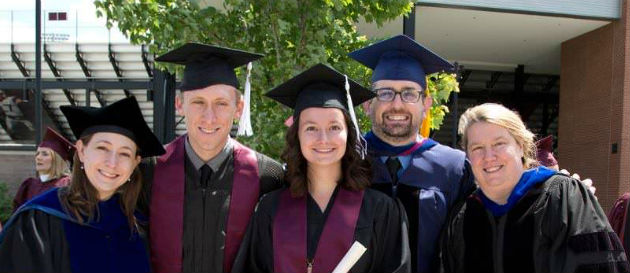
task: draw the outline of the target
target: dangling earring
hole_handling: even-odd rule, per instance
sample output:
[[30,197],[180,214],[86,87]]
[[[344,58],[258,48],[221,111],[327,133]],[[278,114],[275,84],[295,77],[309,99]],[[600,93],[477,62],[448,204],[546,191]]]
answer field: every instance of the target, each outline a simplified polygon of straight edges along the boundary
[[84,167],[82,163],[80,166],[81,171],[82,170],[84,170]]

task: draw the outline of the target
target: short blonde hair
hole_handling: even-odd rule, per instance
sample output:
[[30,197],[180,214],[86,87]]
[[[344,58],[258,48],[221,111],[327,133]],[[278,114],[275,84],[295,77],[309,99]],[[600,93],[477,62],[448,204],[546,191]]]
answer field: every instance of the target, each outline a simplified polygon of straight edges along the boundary
[[528,130],[518,114],[502,105],[494,103],[486,103],[467,109],[460,117],[458,128],[458,133],[461,137],[461,146],[466,152],[467,148],[467,131],[470,126],[477,122],[485,122],[504,127],[522,148],[524,153],[522,161],[525,168],[531,168],[537,166],[536,155],[536,149],[534,141],[534,134]]
[[[234,90],[236,97],[236,103],[238,104],[243,98],[243,93],[241,93],[241,91],[235,87],[234,86]],[[183,94],[185,92],[180,91],[177,91],[176,94],[177,98],[178,96],[181,101],[185,100],[184,99]]]
[[[52,157],[50,170],[49,175],[50,175],[50,179],[54,179],[59,178],[63,176],[68,176],[70,173],[69,166],[66,160],[63,159],[58,153],[51,149],[51,150],[48,151],[50,152]],[[39,176],[39,172],[37,172],[38,177]]]

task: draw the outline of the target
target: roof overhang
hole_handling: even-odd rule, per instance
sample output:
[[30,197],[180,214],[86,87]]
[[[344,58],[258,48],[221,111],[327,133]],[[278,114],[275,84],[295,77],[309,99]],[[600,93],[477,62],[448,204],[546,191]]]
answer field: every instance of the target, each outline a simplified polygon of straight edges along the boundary
[[[501,71],[512,71],[520,64],[524,65],[526,73],[553,74],[560,74],[560,55],[561,43],[611,23],[611,20],[601,20],[502,12],[455,8],[426,6],[416,6],[415,15],[415,39],[432,50],[451,61],[456,61],[470,69]],[[360,23],[357,30],[371,38],[378,39],[403,33],[403,18],[385,24],[380,28],[373,24]]]
[[[502,0],[424,0],[415,4],[415,39],[451,61],[455,61],[469,69],[499,71],[513,71],[519,65],[525,65],[525,73],[548,74],[560,74],[560,57],[561,43],[611,23],[619,14],[619,0],[580,0],[572,1],[548,0],[540,1]],[[378,27],[374,24],[358,23],[358,31],[372,39],[380,39],[403,33],[403,18],[401,17]],[[204,7],[212,6],[223,10],[222,0],[190,0]]]

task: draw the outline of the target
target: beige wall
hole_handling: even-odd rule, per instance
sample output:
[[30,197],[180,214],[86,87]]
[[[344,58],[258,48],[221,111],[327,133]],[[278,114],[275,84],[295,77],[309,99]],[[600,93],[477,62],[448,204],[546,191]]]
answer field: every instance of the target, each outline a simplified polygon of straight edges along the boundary
[[6,183],[8,184],[11,195],[14,195],[21,182],[28,177],[35,175],[34,156],[34,152],[10,151],[0,151],[0,182]]
[[[630,75],[628,21],[628,2],[624,0],[622,19],[563,43],[561,50],[560,100],[558,157],[560,166],[580,174],[584,177],[591,177],[598,189],[596,193],[603,208],[608,211],[616,198],[624,192],[630,191]],[[612,144],[617,144],[617,153],[612,153]]]

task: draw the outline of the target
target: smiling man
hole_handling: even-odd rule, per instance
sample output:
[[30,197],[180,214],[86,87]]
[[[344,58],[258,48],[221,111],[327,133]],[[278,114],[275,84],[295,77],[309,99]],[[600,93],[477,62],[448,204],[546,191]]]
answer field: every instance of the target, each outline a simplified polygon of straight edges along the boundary
[[405,208],[409,221],[409,233],[413,272],[436,272],[438,268],[437,252],[440,233],[450,208],[474,188],[474,181],[470,166],[463,152],[441,145],[429,138],[422,138],[419,134],[420,125],[432,103],[432,99],[426,92],[426,75],[434,72],[454,70],[452,64],[406,36],[400,35],[353,52],[349,54],[352,58],[373,69],[372,84],[377,96],[365,105],[372,123],[372,131],[365,135],[368,145],[368,152],[373,158],[373,187],[401,200]]
[[149,229],[152,269],[156,272],[229,272],[258,199],[262,194],[281,187],[283,171],[279,163],[242,145],[229,136],[233,122],[241,116],[245,106],[240,92],[234,68],[258,59],[262,55],[231,49],[193,43],[189,43],[157,58],[157,61],[186,65],[180,89],[181,93],[176,97],[175,106],[178,113],[185,117],[187,132],[166,146],[167,153],[146,167],[148,184],[145,190],[149,205]]

